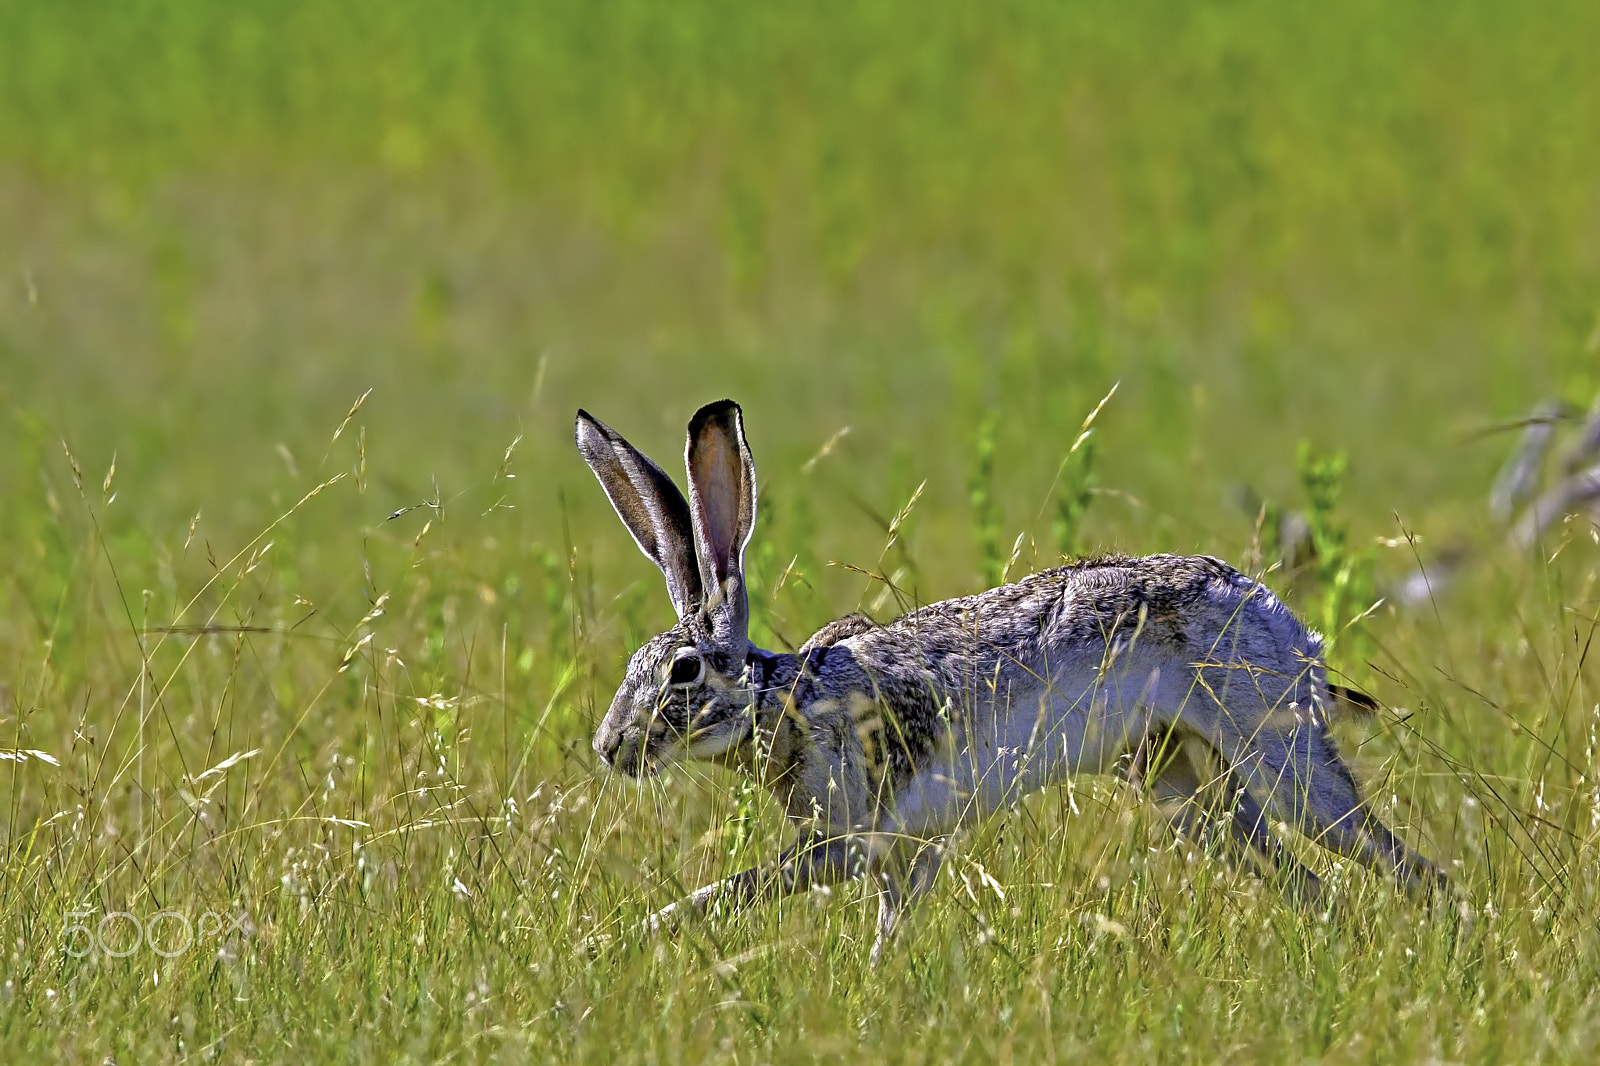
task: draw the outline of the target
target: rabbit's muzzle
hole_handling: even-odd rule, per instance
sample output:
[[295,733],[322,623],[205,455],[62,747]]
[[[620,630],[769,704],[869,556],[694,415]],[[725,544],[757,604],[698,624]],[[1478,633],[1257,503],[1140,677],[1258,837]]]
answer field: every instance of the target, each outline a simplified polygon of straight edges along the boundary
[[635,723],[619,727],[610,722],[609,718],[598,728],[593,743],[594,750],[610,768],[631,777],[639,777],[644,769],[645,741],[644,731]]
[[672,747],[670,738],[675,732],[659,711],[642,717],[630,692],[619,692],[611,708],[597,727],[592,747],[608,767],[627,776],[637,778],[650,775],[660,768],[664,751]]

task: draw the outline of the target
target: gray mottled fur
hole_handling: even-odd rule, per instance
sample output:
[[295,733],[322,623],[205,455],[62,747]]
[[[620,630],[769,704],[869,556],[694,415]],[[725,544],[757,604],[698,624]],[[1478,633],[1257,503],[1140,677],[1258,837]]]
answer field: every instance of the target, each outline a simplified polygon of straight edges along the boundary
[[[1192,834],[1218,823],[1234,855],[1314,900],[1318,883],[1267,829],[1269,818],[1420,889],[1443,880],[1439,870],[1396,838],[1366,807],[1326,728],[1328,711],[1343,698],[1326,681],[1321,642],[1268,589],[1219,560],[1201,556],[1103,557],[1051,569],[989,591],[925,606],[884,625],[857,614],[831,622],[790,655],[750,645],[741,553],[754,517],[754,474],[737,405],[723,401],[702,409],[690,424],[689,463],[693,511],[684,529],[684,508],[654,466],[608,429],[580,411],[577,437],[587,460],[602,439],[623,458],[590,463],[625,522],[667,576],[681,620],[638,650],[595,737],[594,748],[613,768],[638,777],[679,758],[705,759],[749,771],[767,786],[799,829],[798,841],[774,863],[708,886],[650,918],[651,930],[719,900],[734,904],[865,874],[882,887],[878,953],[908,904],[934,880],[945,839],[964,824],[1077,773],[1120,773],[1148,788],[1179,831]],[[699,575],[671,571],[672,559],[699,558]],[[701,514],[722,525],[703,532]]]

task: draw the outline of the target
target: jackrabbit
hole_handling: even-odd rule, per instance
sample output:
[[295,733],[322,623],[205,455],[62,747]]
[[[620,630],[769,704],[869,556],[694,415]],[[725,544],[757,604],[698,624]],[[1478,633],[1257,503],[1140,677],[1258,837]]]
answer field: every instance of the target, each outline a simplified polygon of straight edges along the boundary
[[647,776],[676,759],[706,760],[751,772],[771,790],[800,834],[775,862],[706,886],[647,920],[650,932],[718,900],[731,907],[864,874],[881,888],[876,958],[905,910],[935,879],[946,837],[963,825],[1073,774],[1119,772],[1150,789],[1179,832],[1193,834],[1216,822],[1231,853],[1315,900],[1319,883],[1268,830],[1269,818],[1420,890],[1444,880],[1433,864],[1406,846],[1367,809],[1327,730],[1327,714],[1336,699],[1370,706],[1370,699],[1327,684],[1320,640],[1263,586],[1216,559],[1202,556],[1103,557],[1058,567],[982,593],[927,605],[886,624],[856,614],[829,623],[791,655],[751,645],[743,554],[756,517],[757,478],[737,405],[728,399],[701,407],[687,427],[688,500],[656,464],[584,410],[577,413],[576,444],[636,543],[663,573],[679,622],[635,651],[592,745],[607,765],[631,777]]

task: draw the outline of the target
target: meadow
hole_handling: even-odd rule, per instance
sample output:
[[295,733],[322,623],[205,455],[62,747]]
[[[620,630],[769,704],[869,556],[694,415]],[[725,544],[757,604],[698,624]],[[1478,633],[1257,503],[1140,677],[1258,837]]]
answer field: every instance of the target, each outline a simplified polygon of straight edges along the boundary
[[[1532,552],[1511,552],[1484,502],[1519,418],[1550,397],[1587,407],[1600,384],[1600,82],[1591,71],[1600,7],[1564,0],[1533,6],[1122,2],[777,6],[714,3],[28,3],[0,0],[0,1053],[4,1061],[1191,1062],[1589,1062],[1600,1039],[1600,671],[1588,654],[1600,617],[1594,524],[1560,522]],[[592,954],[580,943],[785,846],[783,818],[748,781],[688,766],[642,785],[606,775],[588,744],[631,650],[672,619],[659,577],[629,540],[571,445],[574,409],[592,410],[677,474],[686,418],[722,395],[742,402],[762,488],[751,570],[754,640],[784,649],[840,614],[964,594],[1079,552],[1208,552],[1252,570],[1334,638],[1333,666],[1385,709],[1339,726],[1341,743],[1384,819],[1453,874],[1464,905],[1422,906],[1366,872],[1313,855],[1339,906],[1311,915],[1168,829],[1153,805],[1109,777],[1038,795],[970,834],[879,970],[866,965],[877,906],[856,884]],[[1281,567],[1268,515],[1311,508],[1335,569]],[[1469,560],[1450,587],[1408,606],[1387,595],[1419,562],[1444,554]]]

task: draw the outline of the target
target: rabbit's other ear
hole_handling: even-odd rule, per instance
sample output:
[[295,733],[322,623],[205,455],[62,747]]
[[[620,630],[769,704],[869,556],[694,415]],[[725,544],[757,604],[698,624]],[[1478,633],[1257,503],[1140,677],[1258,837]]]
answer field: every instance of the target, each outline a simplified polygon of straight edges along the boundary
[[681,492],[661,468],[610,428],[580,408],[576,417],[575,440],[579,451],[599,481],[619,517],[641,550],[663,573],[672,603],[680,619],[700,609],[703,599],[689,507]]
[[716,637],[727,645],[741,645],[748,640],[748,599],[743,570],[743,553],[753,528],[756,511],[756,473],[744,435],[740,407],[729,399],[702,406],[689,423],[686,456],[695,547],[698,555],[701,586],[705,593],[705,613]]

